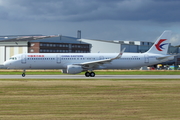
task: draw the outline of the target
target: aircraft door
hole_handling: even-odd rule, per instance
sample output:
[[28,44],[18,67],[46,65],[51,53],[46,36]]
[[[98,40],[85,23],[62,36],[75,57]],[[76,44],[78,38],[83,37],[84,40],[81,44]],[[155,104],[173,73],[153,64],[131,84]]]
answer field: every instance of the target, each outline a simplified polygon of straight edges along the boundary
[[22,64],[26,64],[26,56],[27,55],[23,54],[21,56],[21,62]]
[[61,62],[61,56],[60,55],[56,55],[56,61],[59,65]]
[[144,60],[145,63],[149,63],[149,56],[148,55],[144,55],[144,58],[145,62]]

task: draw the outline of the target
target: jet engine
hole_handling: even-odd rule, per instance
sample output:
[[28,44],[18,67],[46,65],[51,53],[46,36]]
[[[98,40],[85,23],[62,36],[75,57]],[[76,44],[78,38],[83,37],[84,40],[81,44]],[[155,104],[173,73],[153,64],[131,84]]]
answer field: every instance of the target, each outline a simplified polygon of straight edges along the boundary
[[68,64],[67,69],[62,69],[62,73],[73,74],[77,74],[83,71],[83,68],[81,66],[75,65],[69,65]]

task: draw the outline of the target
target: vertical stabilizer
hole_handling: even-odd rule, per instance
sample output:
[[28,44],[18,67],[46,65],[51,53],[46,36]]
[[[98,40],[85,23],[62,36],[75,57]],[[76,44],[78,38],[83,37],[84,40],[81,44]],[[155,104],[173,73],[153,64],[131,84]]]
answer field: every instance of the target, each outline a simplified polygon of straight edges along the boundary
[[165,30],[153,45],[146,53],[150,53],[163,54],[167,54],[169,46],[171,34],[172,32],[170,30],[166,30],[166,32]]

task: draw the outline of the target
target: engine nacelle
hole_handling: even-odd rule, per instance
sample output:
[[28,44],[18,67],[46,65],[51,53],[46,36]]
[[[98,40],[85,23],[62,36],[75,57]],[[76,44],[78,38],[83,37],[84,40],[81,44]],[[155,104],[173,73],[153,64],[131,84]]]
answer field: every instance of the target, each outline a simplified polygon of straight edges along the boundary
[[68,64],[67,69],[62,69],[62,73],[73,74],[77,74],[82,72],[83,70],[84,69],[80,66],[76,65],[69,65]]

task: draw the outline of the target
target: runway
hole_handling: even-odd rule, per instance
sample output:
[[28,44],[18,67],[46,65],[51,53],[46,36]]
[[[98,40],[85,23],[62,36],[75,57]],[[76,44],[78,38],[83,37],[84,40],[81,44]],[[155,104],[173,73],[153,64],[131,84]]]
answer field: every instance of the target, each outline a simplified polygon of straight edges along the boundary
[[180,79],[180,75],[97,75],[94,77],[86,77],[83,75],[27,75],[24,77],[23,77],[20,75],[0,75],[0,79]]

